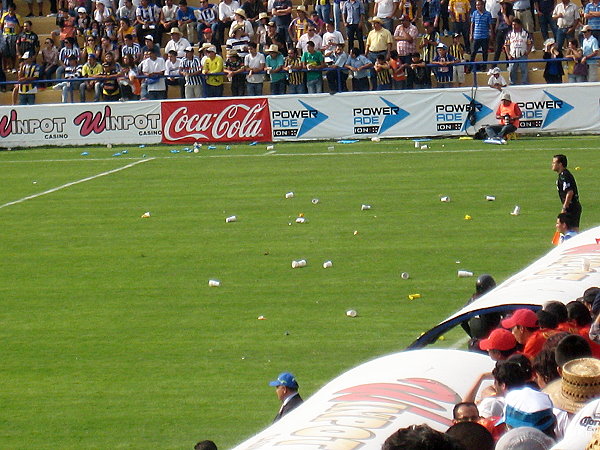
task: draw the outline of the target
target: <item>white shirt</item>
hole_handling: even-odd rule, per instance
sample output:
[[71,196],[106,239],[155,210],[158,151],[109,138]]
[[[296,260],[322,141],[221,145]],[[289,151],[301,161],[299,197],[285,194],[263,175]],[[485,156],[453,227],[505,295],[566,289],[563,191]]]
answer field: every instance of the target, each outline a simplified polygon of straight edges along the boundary
[[[154,61],[150,58],[148,58],[141,63],[142,72],[146,75],[153,73],[164,73],[166,69],[165,61],[162,57],[157,57]],[[157,82],[152,84],[148,84],[147,87],[148,91],[162,91],[166,90],[166,86],[164,78],[160,78]]]
[[169,59],[166,60],[165,65],[165,75],[168,76],[173,76],[180,75],[180,69],[181,63],[180,59],[176,58],[175,62],[173,62]]
[[301,35],[296,46],[297,48],[301,50],[300,55],[306,51],[308,41],[312,41],[315,45],[315,49],[322,49],[323,41],[320,35],[315,33],[311,38],[307,33],[303,33],[305,34]]
[[[261,53],[257,53],[256,56],[249,54],[244,57],[244,65],[251,69],[256,69],[258,70],[266,64],[265,56]],[[247,75],[246,78],[249,83],[262,83],[265,78],[265,74],[253,74],[251,75]]]
[[490,12],[491,15],[493,19],[497,19],[498,18],[498,14],[501,8],[499,0],[486,0],[485,3],[485,9]]
[[[246,20],[244,20],[243,24],[244,28],[244,32],[248,35],[249,38],[252,38],[254,34],[254,30],[252,25],[250,21]],[[229,37],[233,37],[235,35],[234,26],[238,23],[236,21],[232,22],[231,28],[230,26]]]
[[223,21],[227,18],[231,18],[233,21],[234,17],[235,10],[240,8],[239,2],[237,0],[233,0],[229,5],[221,1],[218,7],[219,15],[218,13],[219,20]]
[[345,42],[342,34],[339,31],[335,30],[332,33],[328,32],[324,33],[322,40],[322,49],[324,52],[325,56],[328,56],[334,51],[337,44],[342,44]]
[[377,17],[382,18],[387,18],[391,17],[394,12],[395,7],[394,3],[399,3],[399,0],[374,0],[377,5]]
[[177,58],[181,58],[185,57],[185,48],[192,46],[189,41],[185,37],[180,37],[179,41],[176,42],[172,39],[166,44],[165,48],[165,52],[167,55],[169,51],[174,50],[177,52]]
[[177,5],[173,5],[169,8],[166,4],[162,7],[163,19],[167,21],[171,21],[176,20],[176,16],[178,8],[178,6]]
[[574,3],[570,2],[565,6],[563,2],[559,2],[555,7],[552,14],[554,16],[563,15],[563,17],[557,19],[557,27],[562,28],[572,27],[575,21],[580,17],[579,13],[579,9]]

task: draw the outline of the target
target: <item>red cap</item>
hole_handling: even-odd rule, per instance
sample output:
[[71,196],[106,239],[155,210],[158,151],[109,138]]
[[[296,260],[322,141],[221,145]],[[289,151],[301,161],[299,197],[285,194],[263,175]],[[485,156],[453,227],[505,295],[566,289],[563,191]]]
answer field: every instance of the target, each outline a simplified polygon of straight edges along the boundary
[[538,323],[536,313],[529,309],[518,309],[508,318],[502,321],[502,327],[510,329],[518,325],[529,328],[533,328],[538,327]]
[[488,338],[480,341],[479,346],[483,351],[496,350],[501,351],[510,350],[515,348],[517,343],[515,338],[511,332],[505,329],[501,328],[497,328],[491,332]]

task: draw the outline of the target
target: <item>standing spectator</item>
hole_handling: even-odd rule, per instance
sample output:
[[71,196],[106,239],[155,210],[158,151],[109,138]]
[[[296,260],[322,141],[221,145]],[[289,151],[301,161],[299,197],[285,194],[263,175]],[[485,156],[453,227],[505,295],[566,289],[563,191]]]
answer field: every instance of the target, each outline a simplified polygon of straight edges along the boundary
[[[373,25],[373,29],[368,33],[365,49],[367,58],[374,64],[378,55],[383,54],[388,61],[394,40],[391,34],[387,29],[383,28],[381,18],[375,17],[370,20]],[[372,89],[376,89],[377,81],[375,73],[371,74],[371,85]]]
[[[26,0],[26,1],[29,11],[26,17],[35,17],[35,15],[33,11],[33,0]],[[43,11],[43,0],[37,0],[38,10],[38,14],[39,18],[44,16]]]
[[397,51],[393,50],[390,55],[390,60],[389,62],[392,73],[392,89],[397,90],[401,90],[406,89],[407,83],[407,79],[406,68],[407,64],[403,62]]
[[17,36],[16,45],[16,54],[19,59],[26,51],[30,52],[30,54],[35,55],[37,54],[40,46],[39,41],[38,35],[32,30],[32,23],[29,19],[23,23],[23,29],[21,33]]
[[120,19],[127,18],[132,25],[136,20],[136,6],[132,2],[132,0],[124,0],[124,5],[117,9],[117,18]]
[[101,89],[101,85],[97,79],[103,71],[102,65],[98,61],[95,53],[88,54],[87,62],[82,66],[81,73],[81,78],[93,78],[82,82],[79,86],[80,94],[80,102],[86,102],[86,91],[94,91],[94,102],[98,102],[100,99]]
[[329,58],[329,62],[333,62],[333,55],[338,44],[344,44],[344,37],[340,32],[335,30],[333,22],[329,22],[326,26],[326,32],[323,36],[321,49],[325,58],[327,63]]
[[75,44],[75,38],[69,37],[64,42],[65,46],[60,49],[58,57],[59,61],[59,66],[57,70],[57,77],[61,78],[64,73],[64,69],[68,63],[68,58],[71,56],[75,56],[80,60],[80,50]]
[[246,92],[246,77],[243,71],[245,70],[243,61],[235,50],[227,50],[227,58],[224,64],[224,71],[231,83],[231,92],[232,96],[244,96]]
[[334,0],[333,5],[333,10],[334,20],[335,30],[337,31],[341,31],[341,27],[343,23],[342,12],[342,4],[343,4],[345,0]]
[[315,11],[320,19],[325,23],[330,22],[331,18],[331,7],[330,0],[316,0]]
[[180,72],[185,78],[185,85],[184,90],[186,99],[195,98],[199,98],[203,96],[202,89],[202,79],[201,75],[202,71],[202,67],[200,59],[194,55],[194,50],[192,46],[185,48],[185,58],[181,60]]
[[432,62],[433,65],[437,66],[434,70],[437,81],[437,87],[443,88],[452,87],[453,79],[453,73],[452,66],[455,60],[453,56],[448,53],[447,48],[444,43],[439,43],[437,47],[437,53]]
[[432,61],[436,54],[436,50],[437,46],[440,41],[440,35],[435,29],[432,23],[428,22],[424,24],[426,32],[422,37],[419,47],[422,51],[422,56],[424,61],[428,64]]
[[[449,54],[453,56],[456,62],[465,62],[465,48],[460,41],[460,34],[456,33],[453,36],[452,43],[448,50]],[[465,66],[463,65],[453,64],[453,79],[458,86],[463,86],[465,79]]]
[[165,0],[165,4],[161,7],[159,22],[159,30],[161,34],[170,32],[172,29],[178,25],[177,12],[178,14],[178,6],[173,3],[173,0]]
[[585,25],[582,29],[583,33],[582,50],[583,57],[581,61],[582,63],[586,63],[588,67],[588,72],[587,81],[592,82],[598,81],[598,61],[590,59],[599,55],[599,45],[597,39],[592,34],[592,30],[589,25]]
[[213,74],[222,73],[224,68],[222,56],[216,54],[216,48],[213,46],[209,46],[206,51],[207,57],[204,62],[203,67],[203,72],[206,76],[206,97],[223,97],[223,75],[210,75]]
[[515,15],[521,22],[524,29],[530,33],[534,33],[534,26],[533,19],[531,11],[531,4],[530,0],[514,0],[513,3],[513,8]]
[[266,12],[266,8],[262,1],[256,0],[245,0],[241,7],[245,12],[245,16],[247,20],[248,20],[253,24],[257,24],[259,19],[259,14],[262,12]]
[[335,49],[333,55],[331,55],[332,61],[331,68],[335,68],[336,70],[327,71],[326,76],[328,83],[330,93],[345,92],[347,91],[346,83],[348,76],[348,71],[345,67],[348,59],[348,55],[344,50],[344,44],[338,44]]
[[[16,64],[17,51],[16,44],[18,34],[21,32],[22,20],[20,16],[16,12],[16,7],[14,3],[10,3],[8,6],[8,11],[2,14],[0,18],[0,27],[2,30],[2,39],[0,53],[3,57],[4,70],[8,72],[17,73]],[[24,98],[29,99],[29,97],[25,97]]]
[[147,100],[161,100],[166,98],[166,86],[164,78],[165,66],[165,62],[163,58],[159,57],[159,53],[156,51],[150,51],[150,57],[141,63],[142,74],[148,77],[146,81],[147,87]]
[[234,19],[235,14],[235,10],[240,7],[238,0],[221,0],[218,6],[218,18],[219,20],[217,28],[218,28],[217,37],[219,41],[219,45],[222,45],[225,41],[225,29],[229,27],[232,23]]
[[248,73],[246,77],[246,94],[249,96],[259,96],[263,95],[263,83],[265,76],[262,72],[264,71],[266,62],[265,56],[261,53],[257,53],[257,44],[251,41],[248,45],[249,54],[244,57],[244,65]]
[[[477,0],[476,5],[476,9],[471,15],[471,27],[470,38],[472,42],[471,62],[475,61],[476,56],[478,51],[481,50],[483,61],[487,61],[490,38],[492,34],[492,17],[490,13],[484,9],[484,4],[483,0]],[[480,70],[484,70],[485,66],[480,66]]]
[[376,90],[380,91],[383,90],[390,90],[392,82],[391,73],[391,68],[389,64],[386,60],[384,55],[378,55],[377,59],[374,65],[374,70],[376,74],[377,80],[377,85]]
[[440,0],[425,0],[422,6],[422,10],[421,14],[423,18],[423,23],[427,22],[432,24],[434,29],[438,30],[439,24],[441,4],[440,6]]
[[431,72],[429,68],[418,52],[415,52],[412,56],[411,64],[407,66],[407,89],[425,89],[431,87]]
[[552,16],[555,5],[555,0],[535,0],[535,4],[537,13],[537,16],[539,20],[539,25],[543,40],[547,40],[549,37],[549,31],[552,31],[555,41],[557,37],[557,25],[555,20]]
[[[168,86],[177,86],[179,89],[179,98],[185,98],[185,80],[179,75],[181,75],[180,71],[182,59],[178,58],[176,50],[172,50],[167,53],[168,57],[165,62],[165,82],[167,86],[167,94],[168,92]],[[185,58],[185,51],[184,56]]]
[[353,75],[352,82],[352,91],[369,91],[369,78],[370,70],[373,66],[373,63],[367,57],[360,53],[359,49],[355,47],[351,49],[345,67],[351,71]]
[[[397,13],[399,4],[399,0],[375,0],[374,13],[374,17],[379,17],[382,21],[383,27],[387,29],[390,33],[394,33],[394,18]],[[438,1],[440,0],[433,0]]]
[[267,73],[269,74],[271,83],[271,95],[280,95],[285,94],[285,89],[286,75],[283,69],[285,63],[284,58],[279,51],[278,47],[276,45],[272,45],[266,49],[267,56],[266,57],[266,63]]
[[292,42],[296,44],[302,35],[306,33],[310,25],[314,25],[314,23],[309,19],[307,15],[305,6],[299,5],[296,9],[297,17],[292,20],[288,29],[288,33]]
[[217,5],[210,4],[208,0],[200,0],[200,8],[196,9],[195,13],[197,21],[199,43],[202,43],[206,42],[206,38],[201,38],[206,28],[212,29],[212,33],[216,38],[218,30],[218,14],[219,14]]
[[401,17],[401,23],[396,28],[394,32],[394,38],[397,43],[397,53],[404,64],[410,62],[412,53],[416,52],[416,40],[418,36],[418,30],[416,26],[411,23],[408,16],[405,15]]
[[57,70],[59,66],[59,61],[58,59],[59,51],[55,45],[53,40],[47,37],[44,42],[44,46],[40,52],[42,56],[41,77],[42,79],[47,80],[51,79],[54,74]]
[[316,50],[316,44],[312,41],[307,41],[306,50],[302,55],[301,60],[307,70],[306,77],[307,92],[310,94],[313,93],[322,93],[322,76],[321,69],[325,67],[324,58],[320,51]]
[[195,36],[196,30],[197,19],[194,13],[194,8],[188,6],[187,0],[179,0],[179,7],[176,16],[178,23],[178,27],[181,32],[190,43],[194,43],[196,40]]
[[278,45],[279,51],[287,51],[287,45],[286,41],[281,39],[281,36],[277,32],[277,27],[274,21],[270,21],[267,25],[267,34],[265,40],[265,46],[274,45],[272,44]]
[[74,91],[79,88],[80,82],[75,82],[76,79],[81,77],[82,66],[78,64],[78,60],[74,55],[68,58],[68,64],[65,69],[63,77],[68,81],[64,81],[53,86],[53,90],[61,90],[61,99],[62,103],[74,103]]
[[315,25],[317,33],[322,36],[325,32],[326,30],[326,24],[320,17],[315,10],[311,14],[310,19]]
[[557,33],[556,40],[557,48],[562,49],[565,41],[566,40],[575,38],[575,31],[580,22],[579,8],[569,0],[563,0],[554,7],[552,16],[557,22]]
[[30,52],[25,52],[22,56],[23,64],[19,67],[18,78],[19,84],[17,84],[19,105],[35,105],[35,95],[37,92],[37,85],[36,81],[39,80],[40,74],[40,67],[35,62],[35,54],[30,54]]
[[286,93],[289,94],[305,94],[305,87],[304,72],[300,71],[303,68],[301,59],[298,55],[297,48],[291,47],[288,52],[285,62],[284,70],[288,71],[288,82]]
[[291,42],[288,30],[292,20],[292,4],[291,0],[274,0],[272,4],[271,15],[277,27],[277,33],[279,36],[279,40],[286,42]]
[[157,28],[160,18],[160,8],[153,4],[149,4],[149,0],[140,0],[140,4],[136,9],[136,33],[137,37],[149,35],[153,37],[153,41],[159,42],[160,38],[159,31]]
[[170,33],[171,39],[167,43],[165,47],[165,52],[167,53],[172,50],[175,50],[178,58],[183,58],[185,55],[185,49],[192,44],[186,38],[182,37],[181,31],[177,27],[173,27]]
[[[533,42],[529,33],[522,28],[521,22],[517,17],[513,21],[513,27],[512,31],[508,33],[505,45],[505,50],[511,63],[509,65],[509,78],[510,84],[528,84],[528,71],[526,62],[513,62],[516,60],[526,60],[533,46]],[[517,82],[518,72],[520,72],[520,83]]]
[[206,27],[203,31],[201,37],[198,44],[200,46],[206,44],[214,45],[215,47],[219,48],[220,46],[217,36],[210,27]]
[[562,78],[564,73],[561,60],[563,57],[562,51],[556,47],[554,39],[550,38],[544,42],[544,50],[543,59],[548,60],[546,64],[543,76],[547,84],[558,83],[562,83]]
[[124,44],[121,48],[121,54],[124,58],[125,55],[130,55],[133,59],[136,64],[138,64],[141,62],[142,54],[141,46],[136,42],[134,42],[132,34],[127,34],[124,38]]
[[93,19],[101,25],[101,29],[103,29],[108,21],[112,19],[113,15],[112,10],[103,3],[102,0],[95,0],[96,8],[93,13]]
[[365,12],[365,7],[362,0],[347,0],[343,3],[342,10],[342,15],[347,34],[348,44],[348,48],[354,48],[356,39],[358,42],[358,47],[361,54],[364,52],[364,46],[362,29],[364,24]]
[[470,48],[470,43],[469,36],[470,32],[469,25],[469,15],[471,7],[469,0],[449,0],[448,9],[450,17],[453,23],[453,33],[461,34],[463,37],[465,48]]
[[296,46],[302,54],[307,51],[307,46],[308,42],[313,42],[315,48],[319,49],[322,47],[323,43],[322,37],[316,33],[316,27],[313,25],[309,25],[307,32],[303,34],[297,42]]
[[593,0],[586,4],[584,10],[584,16],[586,20],[592,31],[592,35],[600,42],[600,0]]
[[512,4],[505,0],[500,3],[500,10],[498,14],[497,24],[496,24],[494,61],[499,61],[502,53],[505,53],[504,48],[507,34],[512,30],[512,23],[514,16]]
[[257,24],[257,28],[255,34],[255,41],[258,45],[261,52],[266,48],[267,40],[267,29],[269,20],[267,12],[260,12]]

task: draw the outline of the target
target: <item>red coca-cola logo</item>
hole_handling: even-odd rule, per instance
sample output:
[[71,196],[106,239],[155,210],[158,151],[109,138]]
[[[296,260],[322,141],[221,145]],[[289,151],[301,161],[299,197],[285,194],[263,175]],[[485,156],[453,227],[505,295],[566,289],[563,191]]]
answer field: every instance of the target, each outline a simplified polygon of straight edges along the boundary
[[266,99],[255,99],[241,102],[233,100],[183,102],[163,102],[162,106],[163,142],[202,141],[222,141],[271,140],[270,116]]

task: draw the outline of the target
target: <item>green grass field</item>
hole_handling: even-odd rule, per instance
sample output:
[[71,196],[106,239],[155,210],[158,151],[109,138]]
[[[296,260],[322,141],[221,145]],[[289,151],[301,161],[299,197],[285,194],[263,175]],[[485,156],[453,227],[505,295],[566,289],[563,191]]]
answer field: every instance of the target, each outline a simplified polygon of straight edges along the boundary
[[[2,251],[0,333],[0,448],[101,448],[191,448],[200,439],[214,439],[221,449],[231,447],[269,425],[279,406],[269,382],[284,369],[296,373],[305,399],[333,377],[366,360],[405,348],[415,338],[463,305],[473,291],[475,278],[458,279],[458,269],[491,274],[500,282],[548,251],[560,206],[550,165],[552,154],[566,152],[579,185],[583,206],[582,229],[600,224],[598,171],[600,157],[598,137],[583,137],[522,138],[505,146],[489,146],[477,141],[433,140],[428,151],[415,150],[412,140],[390,140],[343,145],[324,142],[276,144],[274,154],[266,155],[265,146],[233,145],[231,149],[202,150],[200,154],[170,153],[176,147],[58,148],[1,152],[0,214]],[[5,204],[139,161],[146,154],[144,163],[10,205]],[[452,346],[464,336],[455,330],[437,345]],[[306,268],[291,269],[292,259],[308,259]],[[211,277],[222,281],[219,288],[207,287]],[[346,309],[357,309],[358,318],[346,318]],[[293,223],[301,212],[309,221],[305,224]],[[409,302],[407,294],[420,293],[423,298]],[[509,215],[516,204],[521,207],[521,216]],[[239,217],[236,223],[224,223],[230,214]],[[324,260],[333,260],[333,268],[322,269]],[[484,195],[496,195],[496,202],[485,202]],[[451,196],[451,203],[439,202],[442,195]],[[410,280],[401,280],[400,273],[410,272]],[[373,205],[371,210],[361,211],[362,203]],[[283,197],[290,190],[296,194],[291,200]],[[110,156],[126,148],[128,155]]]

